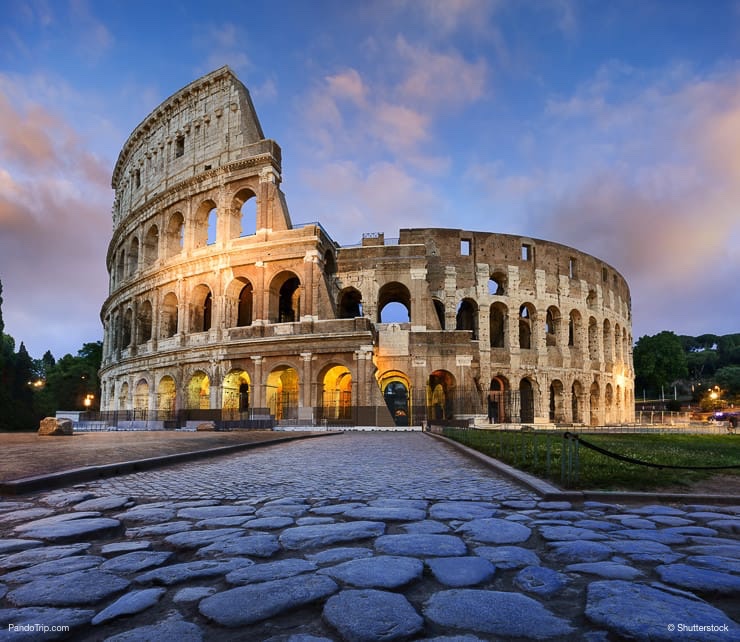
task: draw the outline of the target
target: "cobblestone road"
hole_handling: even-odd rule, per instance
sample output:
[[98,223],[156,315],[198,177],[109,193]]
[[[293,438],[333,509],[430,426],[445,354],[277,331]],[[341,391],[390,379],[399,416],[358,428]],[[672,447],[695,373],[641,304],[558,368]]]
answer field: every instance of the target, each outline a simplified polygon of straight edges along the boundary
[[294,442],[275,448],[267,448],[193,464],[187,464],[114,478],[87,485],[94,491],[152,498],[206,498],[239,499],[261,497],[269,500],[287,496],[311,497],[328,499],[351,498],[371,499],[377,497],[437,499],[516,499],[533,497],[532,493],[478,464],[446,445],[419,433],[350,433]]
[[17,498],[0,500],[0,642],[57,639],[112,642],[232,640],[262,642],[325,642],[397,640],[474,642],[478,640],[707,640],[740,640],[740,506],[670,505],[624,506],[590,501],[579,505],[542,499],[485,469],[441,442],[421,434],[349,433],[272,446],[242,454],[159,469]]

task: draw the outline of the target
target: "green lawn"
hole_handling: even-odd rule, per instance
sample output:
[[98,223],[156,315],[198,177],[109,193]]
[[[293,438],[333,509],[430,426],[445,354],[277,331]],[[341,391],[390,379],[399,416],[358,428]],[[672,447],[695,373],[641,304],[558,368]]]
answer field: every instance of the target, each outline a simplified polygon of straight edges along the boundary
[[[718,473],[740,475],[740,468],[711,471],[655,468],[619,461],[570,441],[570,449],[561,432],[550,431],[529,432],[444,429],[444,435],[515,467],[564,487],[577,489],[650,491],[671,486],[688,488],[692,483]],[[740,466],[740,435],[692,435],[631,433],[627,434],[582,434],[583,440],[615,453],[643,461],[663,465],[702,466]]]

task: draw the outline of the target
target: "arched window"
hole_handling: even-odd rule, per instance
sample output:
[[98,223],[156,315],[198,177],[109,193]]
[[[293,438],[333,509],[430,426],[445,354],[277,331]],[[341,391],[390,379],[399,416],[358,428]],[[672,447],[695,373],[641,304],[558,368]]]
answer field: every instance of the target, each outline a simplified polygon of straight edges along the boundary
[[611,325],[608,319],[605,319],[603,325],[603,334],[602,336],[603,340],[604,362],[613,362],[613,342],[611,329]]
[[362,301],[362,295],[356,288],[348,288],[340,294],[338,314],[339,318],[344,319],[354,318],[363,316]]
[[558,336],[560,328],[560,312],[556,307],[552,306],[546,311],[546,321],[545,325],[546,337],[546,344],[549,346],[556,346],[558,342]]
[[128,308],[124,315],[123,331],[122,342],[122,346],[125,348],[131,344],[132,340],[132,336],[133,314],[131,308]]
[[381,287],[378,298],[378,322],[383,323],[405,323],[410,322],[411,316],[411,298],[408,288],[403,284],[396,282],[387,283]]
[[139,241],[137,237],[134,237],[131,242],[128,258],[128,263],[127,276],[132,276],[136,274],[138,268],[139,250]]
[[506,321],[508,313],[507,308],[501,303],[495,303],[490,306],[489,323],[490,347],[495,348],[505,348],[506,325]]
[[598,347],[598,325],[596,320],[593,316],[589,318],[588,336],[589,358],[593,361],[599,360]]
[[286,280],[281,287],[279,293],[279,322],[294,322],[300,319],[300,282],[297,277],[293,277]]
[[248,326],[252,324],[253,302],[253,287],[251,283],[247,283],[240,291],[238,300],[237,327]]
[[143,246],[144,262],[146,265],[150,265],[155,262],[158,257],[159,233],[157,225],[152,225],[149,229],[145,237]]
[[489,295],[501,296],[505,294],[507,278],[505,273],[501,272],[496,272],[490,276],[488,283],[488,291]]
[[175,212],[169,219],[167,226],[166,237],[166,254],[168,258],[181,252],[184,246],[184,216],[179,212]]
[[434,297],[433,301],[434,307],[440,326],[440,330],[445,330],[446,325],[445,316],[445,310],[444,303],[440,300]]
[[137,344],[144,344],[152,338],[152,306],[151,302],[147,300],[142,303],[138,311],[138,331]]
[[532,349],[533,341],[532,343],[533,317],[533,309],[528,304],[524,304],[520,307],[519,314],[519,345],[520,349]]
[[212,245],[216,243],[217,239],[217,231],[218,217],[216,208],[212,208],[208,214],[208,220],[207,224],[208,226],[207,241],[206,245]]
[[215,202],[211,200],[206,200],[198,207],[193,218],[193,248],[201,248],[216,242],[217,230],[218,213]]
[[458,306],[456,317],[456,330],[468,330],[472,332],[471,339],[476,341],[478,337],[478,307],[474,300],[466,298],[462,300]]
[[160,337],[165,338],[173,337],[178,331],[178,301],[176,295],[170,292],[164,298],[162,305]]
[[229,237],[233,238],[249,236],[256,234],[257,216],[257,199],[254,192],[250,188],[245,188],[240,190],[234,195],[232,203],[232,211],[234,215],[230,223]]
[[210,289],[205,285],[200,285],[195,288],[192,298],[192,315],[191,332],[204,332],[210,330],[212,318],[212,295]]
[[123,281],[125,277],[125,264],[126,259],[125,250],[122,249],[118,255],[118,259],[116,271],[116,282],[119,283]]

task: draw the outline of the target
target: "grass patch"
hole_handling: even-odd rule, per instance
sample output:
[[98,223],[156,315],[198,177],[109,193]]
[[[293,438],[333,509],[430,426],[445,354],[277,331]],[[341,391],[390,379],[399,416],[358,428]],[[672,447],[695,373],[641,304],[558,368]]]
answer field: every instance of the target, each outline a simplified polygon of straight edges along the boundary
[[[669,486],[689,488],[691,484],[718,473],[740,475],[740,468],[720,470],[693,470],[654,468],[620,461],[582,446],[569,449],[560,431],[529,432],[445,429],[443,434],[448,437],[524,471],[564,487],[577,489],[649,491]],[[695,435],[631,433],[627,434],[582,434],[583,439],[609,451],[643,461],[661,465],[702,466],[740,466],[740,438],[736,435]]]

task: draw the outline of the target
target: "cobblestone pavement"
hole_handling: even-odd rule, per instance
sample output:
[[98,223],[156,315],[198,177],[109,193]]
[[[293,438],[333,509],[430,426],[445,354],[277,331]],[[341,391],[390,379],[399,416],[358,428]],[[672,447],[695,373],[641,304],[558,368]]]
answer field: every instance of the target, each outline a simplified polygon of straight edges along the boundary
[[[349,434],[284,444],[243,454],[114,478],[61,490],[0,501],[0,640],[270,640],[274,642],[312,642],[331,640],[442,640],[561,639],[740,640],[740,506],[651,505],[639,506],[544,501],[423,434]],[[58,626],[71,628],[69,632],[51,631]]]

